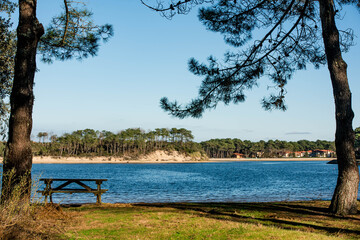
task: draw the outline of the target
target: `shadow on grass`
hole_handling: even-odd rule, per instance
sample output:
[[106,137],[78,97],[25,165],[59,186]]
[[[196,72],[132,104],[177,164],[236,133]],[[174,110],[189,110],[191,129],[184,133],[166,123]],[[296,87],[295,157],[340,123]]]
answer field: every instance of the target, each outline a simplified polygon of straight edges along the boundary
[[[287,203],[165,203],[149,204],[143,203],[133,205],[138,206],[162,208],[172,208],[184,211],[191,211],[199,213],[199,215],[221,220],[255,224],[261,224],[284,229],[308,231],[312,229],[318,231],[334,234],[336,233],[347,234],[354,236],[360,236],[360,214],[349,217],[338,217],[330,213],[326,207],[318,206],[312,206],[308,203],[292,203]],[[343,222],[342,227],[338,227],[339,222]],[[354,226],[349,228],[349,224]],[[345,224],[346,228],[343,227]]]

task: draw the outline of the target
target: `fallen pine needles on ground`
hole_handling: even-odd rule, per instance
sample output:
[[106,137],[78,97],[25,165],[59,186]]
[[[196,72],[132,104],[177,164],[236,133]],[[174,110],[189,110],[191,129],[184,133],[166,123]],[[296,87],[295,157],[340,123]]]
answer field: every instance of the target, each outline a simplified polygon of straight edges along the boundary
[[[13,176],[13,172],[10,172],[8,176],[9,187],[13,188],[11,192],[0,204],[0,240],[18,240],[55,239],[59,239],[59,237],[65,230],[67,225],[71,220],[71,213],[62,211],[62,209],[59,205],[49,204],[40,204],[35,200],[29,201],[29,195],[27,195],[27,179],[25,175],[23,179],[21,179],[17,185],[12,185],[11,182]],[[36,189],[35,183],[33,183],[33,189]]]
[[70,213],[66,213],[58,206],[50,204],[44,205],[31,205],[25,208],[24,205],[18,207],[18,210],[11,213],[11,215],[6,213],[7,211],[6,207],[0,207],[0,240],[13,240],[17,239],[21,240],[46,239],[59,239],[59,237],[65,230],[67,225],[71,220]]

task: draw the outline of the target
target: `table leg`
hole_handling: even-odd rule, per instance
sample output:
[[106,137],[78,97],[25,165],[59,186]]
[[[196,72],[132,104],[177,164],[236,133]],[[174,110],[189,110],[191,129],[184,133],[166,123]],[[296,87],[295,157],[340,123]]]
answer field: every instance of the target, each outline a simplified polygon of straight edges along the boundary
[[46,192],[45,199],[45,203],[47,203],[47,199],[49,195],[50,198],[50,202],[52,203],[52,196],[50,190],[51,192],[51,188],[52,180],[47,180],[46,183],[45,194]]
[[97,181],[96,183],[97,185],[97,204],[101,204],[101,183]]

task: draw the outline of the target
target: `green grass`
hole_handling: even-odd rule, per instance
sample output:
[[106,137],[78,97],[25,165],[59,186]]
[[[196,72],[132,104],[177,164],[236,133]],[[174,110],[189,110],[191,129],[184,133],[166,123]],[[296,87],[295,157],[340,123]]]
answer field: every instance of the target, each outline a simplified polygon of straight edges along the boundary
[[344,218],[333,216],[327,212],[328,202],[320,202],[290,202],[268,203],[177,203],[155,204],[104,204],[100,206],[92,205],[86,205],[76,208],[69,208],[65,211],[73,216],[73,222],[63,235],[63,239],[360,239],[360,215],[354,215]]

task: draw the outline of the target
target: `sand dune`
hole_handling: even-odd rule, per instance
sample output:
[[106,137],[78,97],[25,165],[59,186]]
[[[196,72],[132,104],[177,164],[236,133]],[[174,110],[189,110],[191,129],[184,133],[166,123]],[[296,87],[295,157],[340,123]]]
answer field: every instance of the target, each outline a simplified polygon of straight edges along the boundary
[[[65,157],[43,156],[33,156],[33,164],[44,163],[50,164],[55,163],[66,163],[70,164],[87,163],[170,163],[193,162],[198,162],[202,160],[191,157],[184,154],[181,154],[176,151],[169,152],[161,151],[156,151],[154,152],[137,158],[123,157]],[[0,162],[3,162],[1,157]]]
[[[215,162],[238,161],[329,161],[335,158],[242,158],[238,159],[232,158],[214,158],[203,160],[205,159],[196,158],[188,156],[181,154],[176,151],[171,152],[161,151],[156,151],[154,152],[134,159],[127,157],[64,157],[42,156],[44,157],[34,156],[33,159],[33,163],[36,164],[42,163],[51,164],[59,163],[63,164],[96,163],[182,163],[205,162]],[[2,157],[0,161],[2,164]]]

